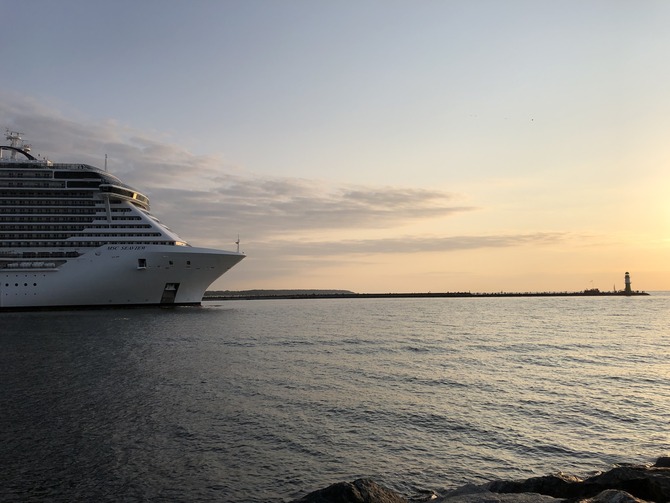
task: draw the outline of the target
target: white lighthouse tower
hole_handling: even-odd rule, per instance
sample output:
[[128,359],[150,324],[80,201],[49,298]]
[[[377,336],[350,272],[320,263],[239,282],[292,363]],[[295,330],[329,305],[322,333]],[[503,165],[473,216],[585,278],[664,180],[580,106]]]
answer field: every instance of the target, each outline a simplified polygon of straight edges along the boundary
[[632,294],[631,285],[630,275],[629,272],[625,272],[625,289],[624,293],[628,295]]

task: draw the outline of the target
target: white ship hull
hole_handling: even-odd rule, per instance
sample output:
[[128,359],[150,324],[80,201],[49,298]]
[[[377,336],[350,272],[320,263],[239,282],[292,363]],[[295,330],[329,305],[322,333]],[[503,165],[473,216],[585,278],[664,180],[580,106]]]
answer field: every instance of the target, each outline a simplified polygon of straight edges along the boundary
[[0,309],[72,307],[156,305],[198,305],[210,284],[245,257],[240,253],[185,246],[151,245],[108,245],[86,250],[85,254],[60,264],[38,263],[18,263],[13,268],[0,270]]

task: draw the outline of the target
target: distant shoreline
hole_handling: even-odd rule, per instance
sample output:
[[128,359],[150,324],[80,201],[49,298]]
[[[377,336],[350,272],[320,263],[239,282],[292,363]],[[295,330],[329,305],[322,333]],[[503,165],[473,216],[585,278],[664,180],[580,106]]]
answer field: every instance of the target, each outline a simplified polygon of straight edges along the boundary
[[457,292],[392,293],[359,293],[343,291],[332,292],[326,291],[294,291],[282,291],[278,292],[272,291],[227,292],[207,292],[202,300],[216,300],[220,301],[235,300],[312,299],[344,299],[367,298],[489,298],[512,297],[606,297],[615,296],[619,297],[642,296],[648,296],[649,292],[635,291],[628,293],[621,291],[602,292],[596,289],[577,292],[507,292],[485,293]]

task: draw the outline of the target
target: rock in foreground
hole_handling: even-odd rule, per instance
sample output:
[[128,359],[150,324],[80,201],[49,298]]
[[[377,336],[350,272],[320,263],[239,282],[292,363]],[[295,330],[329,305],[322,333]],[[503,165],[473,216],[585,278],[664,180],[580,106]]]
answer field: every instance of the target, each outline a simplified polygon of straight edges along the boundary
[[468,485],[440,496],[434,495],[418,500],[409,500],[393,491],[385,488],[368,479],[358,479],[351,483],[338,483],[311,493],[292,503],[414,503],[420,501],[431,501],[431,503],[551,503],[555,502],[576,503],[642,503],[647,502],[670,503],[670,457],[661,457],[653,466],[639,465],[624,465],[616,466],[607,472],[583,479],[561,473],[542,477],[534,477],[520,481],[495,481],[480,486]]
[[358,479],[351,483],[345,482],[336,483],[320,490],[315,491],[298,500],[292,503],[407,503],[407,499],[394,492],[379,485],[369,479]]

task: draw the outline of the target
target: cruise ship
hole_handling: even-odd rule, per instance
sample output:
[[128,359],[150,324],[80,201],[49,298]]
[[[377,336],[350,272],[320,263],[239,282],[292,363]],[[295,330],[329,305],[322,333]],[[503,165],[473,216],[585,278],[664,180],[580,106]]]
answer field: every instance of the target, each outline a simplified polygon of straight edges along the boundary
[[237,239],[237,251],[225,251],[191,246],[151,214],[149,198],[104,170],[85,164],[53,163],[47,159],[35,158],[19,133],[7,130],[8,145],[0,146],[0,310],[70,307],[165,305],[199,305],[207,288],[219,277],[244,258]]

